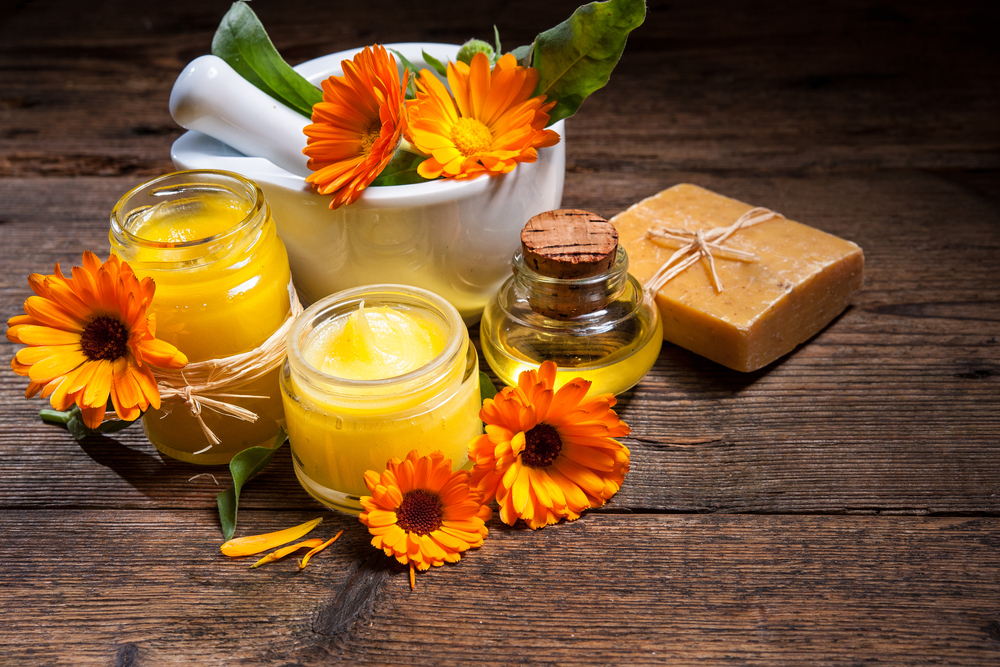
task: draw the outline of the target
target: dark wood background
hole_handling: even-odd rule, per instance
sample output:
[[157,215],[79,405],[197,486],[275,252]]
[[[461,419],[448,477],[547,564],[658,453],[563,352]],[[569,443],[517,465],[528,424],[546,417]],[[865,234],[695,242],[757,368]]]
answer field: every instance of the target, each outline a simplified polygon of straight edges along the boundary
[[[705,2],[650,2],[646,23],[634,33],[613,79],[568,124],[565,205],[609,216],[672,184],[688,180],[858,242],[867,254],[865,289],[853,306],[805,346],[762,371],[743,376],[669,345],[646,380],[622,398],[620,414],[631,426],[632,470],[614,501],[576,521],[534,532],[493,521],[487,542],[456,565],[424,573],[411,593],[405,571],[375,552],[357,520],[322,510],[296,484],[286,447],[243,494],[238,534],[270,531],[324,514],[324,533],[345,527],[344,537],[300,573],[292,560],[255,570],[221,555],[214,495],[230,483],[226,467],[191,481],[203,469],[160,458],[138,429],[76,443],[68,434],[35,420],[42,401],[23,401],[24,379],[0,372],[0,664],[521,664],[1000,665],[1000,177],[1000,4],[993,2],[745,2]],[[0,8],[0,295],[4,319],[20,312],[28,273],[73,264],[86,247],[106,254],[109,209],[132,186],[171,169],[168,147],[180,133],[166,110],[171,83],[187,62],[205,53],[227,1],[89,2],[4,1]],[[257,0],[253,4],[281,52],[293,63],[364,43],[489,38],[494,22],[511,48],[570,15],[574,1],[429,2]],[[6,365],[16,347],[4,341],[0,353]]]

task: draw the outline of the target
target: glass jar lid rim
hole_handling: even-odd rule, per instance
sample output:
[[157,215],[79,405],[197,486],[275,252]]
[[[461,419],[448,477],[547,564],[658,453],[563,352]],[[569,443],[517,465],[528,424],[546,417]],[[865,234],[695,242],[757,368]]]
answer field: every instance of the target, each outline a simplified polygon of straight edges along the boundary
[[[112,232],[127,239],[129,243],[148,248],[175,249],[193,248],[221,241],[238,234],[260,217],[262,210],[267,216],[268,208],[263,191],[257,183],[240,174],[225,170],[200,169],[173,172],[156,177],[133,188],[120,198],[111,212],[111,222]],[[155,241],[139,236],[126,227],[124,223],[131,211],[124,211],[126,202],[141,191],[148,190],[155,196],[158,191],[167,188],[159,185],[169,180],[179,180],[178,177],[194,178],[200,175],[206,175],[217,179],[221,177],[233,180],[244,188],[251,205],[240,221],[228,228],[214,235],[186,241],[174,242]],[[210,183],[199,183],[193,180],[185,183],[176,183],[177,187],[187,186],[210,185]]]
[[[323,298],[313,303],[298,316],[289,331],[286,345],[289,362],[296,372],[329,388],[385,390],[378,396],[390,396],[392,386],[410,384],[423,378],[434,378],[436,370],[447,368],[454,358],[462,353],[468,335],[463,320],[455,307],[442,297],[426,289],[398,284],[375,284],[346,289]],[[363,380],[344,378],[325,373],[308,362],[302,353],[300,342],[304,337],[304,330],[318,321],[326,321],[334,311],[343,312],[345,306],[351,306],[380,297],[389,297],[386,301],[400,305],[420,306],[437,313],[442,317],[449,330],[449,337],[443,349],[432,359],[421,367],[403,374],[374,380]]]

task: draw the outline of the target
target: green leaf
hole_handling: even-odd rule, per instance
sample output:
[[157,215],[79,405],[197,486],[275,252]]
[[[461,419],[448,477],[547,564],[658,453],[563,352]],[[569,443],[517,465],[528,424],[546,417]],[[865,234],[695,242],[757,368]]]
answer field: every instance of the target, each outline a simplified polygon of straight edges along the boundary
[[523,67],[530,67],[531,65],[533,53],[533,48],[534,44],[530,44],[515,48],[511,53],[515,56],[518,64]]
[[551,29],[538,35],[534,43],[534,66],[539,70],[540,78],[534,95],[545,94],[549,100],[558,100],[550,115],[550,124],[573,115],[588,96],[606,84],[625,47],[628,34],[643,23],[645,15],[645,0],[608,0],[604,2],[593,2],[577,9],[570,18]]
[[68,430],[73,436],[78,441],[95,434],[108,434],[120,431],[132,425],[135,421],[110,420],[102,422],[97,429],[90,429],[84,422],[79,406],[75,406],[67,411],[60,411],[52,409],[44,409],[39,412],[40,419],[45,423],[62,426]]
[[499,59],[503,53],[502,50],[501,43],[497,26],[494,24],[495,41],[494,58],[491,64],[495,64],[495,61]]
[[442,77],[447,77],[447,66],[432,56],[426,53],[426,51],[422,51],[422,55],[426,63],[437,71]]
[[405,68],[409,69],[409,77],[407,85],[406,99],[413,99],[416,95],[416,78],[418,71],[414,65],[404,56],[398,51],[394,49],[389,50],[398,58]]
[[484,372],[480,371],[480,377],[481,397],[482,401],[494,398],[498,391],[490,378]]
[[429,182],[430,179],[426,179],[420,176],[417,171],[418,165],[425,160],[426,156],[415,154],[407,151],[399,150],[392,160],[371,184],[371,186],[390,186]]
[[217,496],[217,506],[224,537],[225,541],[231,540],[235,533],[237,509],[237,500],[233,486],[228,489]]
[[272,448],[262,447],[252,447],[242,451],[233,457],[229,465],[233,480],[234,486],[217,495],[217,504],[224,537],[226,541],[232,539],[236,529],[238,504],[241,488],[253,477],[263,470],[271,461],[276,453],[287,439],[284,429],[279,431]]
[[256,15],[245,3],[240,1],[233,4],[220,23],[212,43],[212,53],[226,61],[237,72],[265,93],[307,117],[311,117],[313,105],[322,100],[322,92],[294,70],[281,58]]

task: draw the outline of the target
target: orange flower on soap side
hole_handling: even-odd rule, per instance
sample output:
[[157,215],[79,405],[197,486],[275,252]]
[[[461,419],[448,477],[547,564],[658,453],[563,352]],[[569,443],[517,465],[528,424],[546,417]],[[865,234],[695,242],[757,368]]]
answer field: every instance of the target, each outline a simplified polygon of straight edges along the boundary
[[481,546],[488,533],[485,523],[493,516],[491,509],[483,504],[481,492],[469,486],[470,472],[461,470],[452,472],[451,459],[445,459],[441,451],[421,456],[413,449],[402,462],[397,456],[388,461],[386,470],[380,474],[372,470],[365,472],[365,484],[373,495],[360,497],[360,501],[365,510],[359,518],[373,536],[371,544],[410,567],[411,588],[414,587],[414,567],[422,571],[447,562],[459,562],[463,551]]
[[492,399],[486,399],[480,414],[486,432],[472,440],[469,447],[470,458],[475,462],[471,482],[482,490],[487,501],[495,497],[499,506],[501,519],[511,526],[521,517],[533,530],[556,523],[561,519],[576,520],[585,509],[601,506],[618,491],[629,468],[629,450],[612,438],[626,435],[631,431],[612,409],[616,402],[614,395],[607,394],[586,398],[591,382],[577,378],[553,392],[557,366],[546,360],[538,370],[523,371],[519,376],[517,386],[504,388]]
[[504,55],[490,72],[488,56],[477,52],[469,65],[461,62],[449,63],[446,72],[452,95],[439,80],[427,70],[422,70],[418,79],[416,98],[408,103],[409,125],[405,136],[417,149],[431,156],[417,167],[419,176],[431,179],[441,176],[458,179],[474,178],[484,174],[496,175],[511,172],[519,162],[535,162],[538,148],[555,145],[560,139],[555,131],[544,129],[549,119],[548,112],[556,102],[544,104],[545,96],[531,97],[539,77],[537,69],[520,67],[512,54]]
[[342,61],[343,75],[330,77],[322,83],[323,101],[313,105],[312,123],[304,128],[308,146],[302,152],[309,157],[308,168],[313,171],[305,180],[314,185],[320,194],[334,195],[329,208],[335,209],[355,201],[392,159],[407,124],[404,96],[409,74],[408,69],[400,80],[395,60],[380,44],[366,48],[351,60]]
[[75,404],[80,407],[85,424],[96,429],[104,418],[109,395],[119,418],[131,422],[151,406],[158,409],[160,402],[159,392],[150,367],[180,368],[187,364],[187,357],[173,346],[155,338],[155,318],[146,312],[156,291],[152,278],[138,279],[129,265],[114,256],[102,264],[96,255],[88,251],[83,256],[82,267],[73,267],[71,277],[63,276],[58,263],[52,275],[31,274],[27,280],[35,294],[24,302],[25,314],[10,318],[6,335],[9,341],[28,345],[16,353],[11,363],[14,372],[31,380],[24,396],[29,398],[41,392],[56,410],[66,410]]

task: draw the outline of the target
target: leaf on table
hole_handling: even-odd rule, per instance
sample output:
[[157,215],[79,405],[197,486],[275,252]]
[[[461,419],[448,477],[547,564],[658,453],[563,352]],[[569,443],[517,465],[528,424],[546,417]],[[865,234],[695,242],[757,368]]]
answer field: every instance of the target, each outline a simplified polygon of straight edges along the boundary
[[288,438],[284,430],[279,429],[273,448],[261,447],[252,447],[242,451],[233,457],[229,465],[233,480],[234,486],[218,494],[217,503],[221,525],[225,539],[231,540],[235,532],[237,520],[238,503],[241,489],[249,480],[263,470],[271,461],[276,453]]
[[558,102],[550,113],[550,124],[573,115],[588,96],[606,84],[625,47],[628,34],[642,23],[645,17],[645,0],[607,0],[603,2],[595,2],[579,7],[570,18],[551,29],[539,34],[534,41],[533,66],[539,70],[540,78],[533,95],[543,95]]
[[498,391],[490,378],[484,372],[480,371],[479,375],[480,375],[481,401],[494,398]]
[[212,41],[212,53],[226,61],[238,73],[258,88],[277,100],[306,116],[311,118],[313,104],[322,101],[322,92],[288,65],[280,56],[255,13],[243,2],[235,2],[223,18]]
[[43,422],[61,426],[67,429],[78,442],[89,436],[99,434],[103,435],[117,432],[129,427],[136,422],[115,419],[102,422],[96,429],[89,428],[84,422],[81,410],[77,405],[67,411],[62,411],[51,409],[44,409],[39,412],[39,417]]

